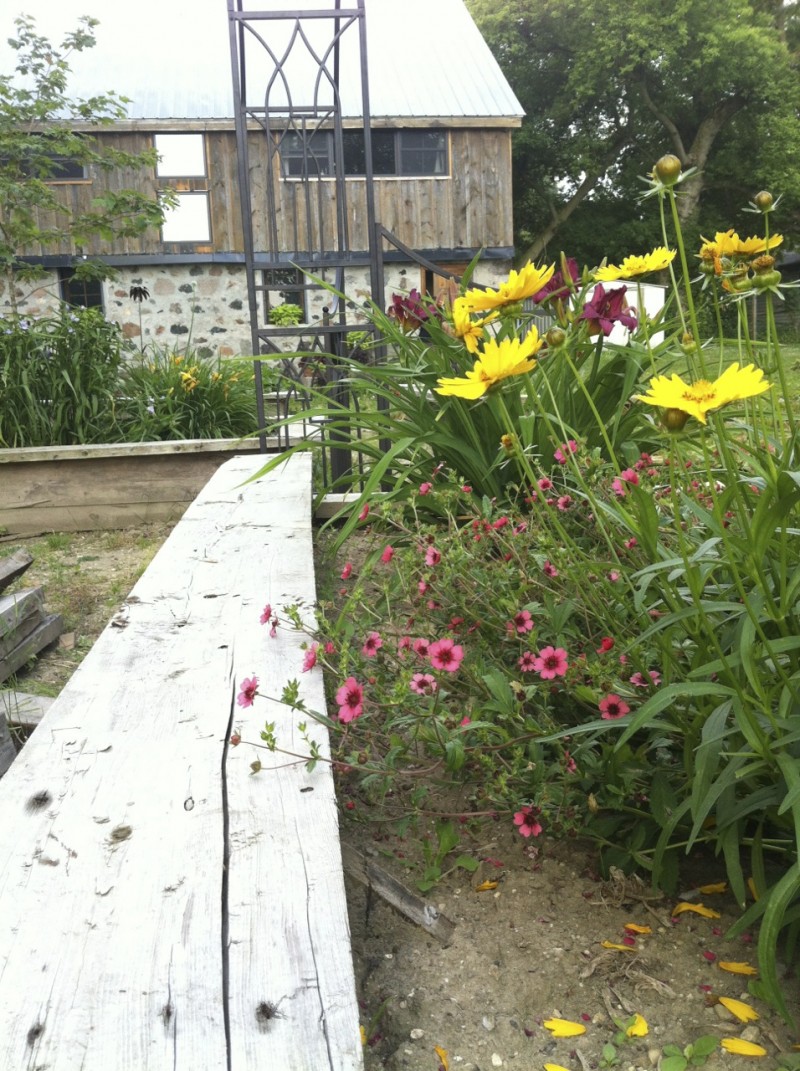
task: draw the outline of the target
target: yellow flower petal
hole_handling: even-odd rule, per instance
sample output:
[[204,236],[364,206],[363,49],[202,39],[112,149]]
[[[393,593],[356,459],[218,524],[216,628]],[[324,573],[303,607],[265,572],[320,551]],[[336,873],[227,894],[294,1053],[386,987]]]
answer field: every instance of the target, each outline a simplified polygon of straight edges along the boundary
[[675,373],[671,377],[659,376],[651,379],[647,395],[635,395],[637,400],[669,410],[675,409],[687,413],[705,424],[706,414],[732,402],[759,395],[770,389],[770,384],[763,379],[763,371],[755,368],[752,364],[740,369],[737,362],[727,368],[724,373],[713,382],[699,380],[691,384],[686,383]]
[[742,1022],[754,1021],[760,1018],[759,1013],[753,1008],[745,1002],[731,998],[725,997],[719,997],[719,1003],[723,1006]]
[[633,1022],[626,1028],[626,1035],[629,1037],[645,1037],[649,1032],[649,1028],[647,1022],[640,1014],[636,1013]]
[[651,934],[652,930],[649,926],[632,923],[625,923],[623,928],[627,931],[639,934]]
[[367,1044],[367,1040],[366,1031],[363,1025],[360,1025],[359,1027],[361,1043],[363,1047]]
[[746,962],[726,961],[718,961],[719,968],[730,973],[754,976],[758,974],[758,970]]
[[485,880],[476,886],[476,891],[481,892],[486,891],[490,891],[496,889],[499,883],[497,880]]
[[440,395],[461,397],[470,400],[476,400],[504,379],[531,371],[537,364],[533,356],[544,344],[534,326],[523,339],[514,338],[500,340],[488,339],[472,370],[467,372],[465,378],[439,378],[436,390]]
[[449,1060],[447,1051],[438,1045],[433,1048],[439,1060],[440,1064],[444,1069],[444,1071],[449,1071]]
[[688,902],[681,902],[676,905],[672,912],[673,917],[688,911],[692,912],[707,918],[721,918],[720,913],[701,904],[695,904]]
[[744,1040],[740,1038],[723,1038],[720,1043],[723,1050],[734,1054],[758,1057],[762,1057],[767,1055],[767,1050],[758,1044]]
[[723,881],[720,882],[703,885],[699,887],[699,892],[705,895],[708,894],[724,893],[727,889],[727,882]]
[[561,1065],[552,1063],[544,1063],[544,1071],[570,1071]]
[[632,255],[625,258],[620,266],[610,264],[597,269],[594,273],[594,278],[601,282],[615,281],[619,279],[630,279],[649,272],[662,270],[670,264],[676,255],[676,251],[669,250],[665,247],[657,247],[650,253],[640,256]]
[[550,281],[555,269],[554,265],[544,268],[537,268],[529,261],[522,269],[510,271],[508,280],[500,284],[497,291],[489,288],[467,290],[463,296],[464,305],[472,311],[491,310],[507,304],[518,302],[534,295]]
[[634,946],[630,946],[614,943],[606,940],[601,943],[601,947],[608,949],[629,952],[635,952],[636,948]]
[[559,1018],[553,1018],[543,1022],[543,1026],[552,1033],[554,1037],[569,1037],[581,1035],[586,1032],[586,1028],[583,1024]]

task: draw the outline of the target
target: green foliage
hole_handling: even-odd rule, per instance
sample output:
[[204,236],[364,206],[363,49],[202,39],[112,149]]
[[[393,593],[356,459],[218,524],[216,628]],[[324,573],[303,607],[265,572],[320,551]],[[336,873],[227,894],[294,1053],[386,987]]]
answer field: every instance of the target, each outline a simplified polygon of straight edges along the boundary
[[290,303],[284,303],[270,309],[269,316],[269,323],[276,326],[291,326],[301,323],[303,312],[300,306]]
[[662,1071],[687,1071],[687,1068],[703,1066],[719,1046],[719,1039],[712,1035],[706,1035],[687,1045],[681,1049],[678,1045],[670,1044],[663,1047],[663,1057],[659,1064]]
[[[41,246],[70,240],[73,246],[89,244],[95,236],[105,239],[135,236],[163,222],[163,203],[134,189],[107,191],[94,197],[88,210],[74,213],[49,180],[58,177],[59,157],[75,161],[91,171],[152,167],[156,161],[154,150],[135,155],[105,146],[89,131],[124,117],[126,99],[111,92],[82,100],[68,94],[71,57],[94,46],[96,20],[85,16],[78,20],[78,29],[67,33],[60,45],[37,33],[34,19],[27,15],[15,19],[16,36],[8,39],[17,56],[16,71],[0,75],[0,271],[5,276],[8,296],[14,308],[17,282],[42,276],[42,268],[25,262],[24,253],[37,253]],[[84,276],[112,273],[98,262],[78,262],[75,275]]]
[[206,438],[232,438],[254,434],[258,430],[252,371],[246,371],[241,363],[202,360],[190,351],[180,355],[168,349],[152,349],[126,364],[122,372],[117,418],[122,438],[126,441],[149,441]]
[[116,440],[115,415],[117,391],[122,360],[122,339],[117,327],[107,322],[96,309],[70,308],[63,304],[58,316],[43,318],[10,317],[0,321],[0,447],[84,444]]

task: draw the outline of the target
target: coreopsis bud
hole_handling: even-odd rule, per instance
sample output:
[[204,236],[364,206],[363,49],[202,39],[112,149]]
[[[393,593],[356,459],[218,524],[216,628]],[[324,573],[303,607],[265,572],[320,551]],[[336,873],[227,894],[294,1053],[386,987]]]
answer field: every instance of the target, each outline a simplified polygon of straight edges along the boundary
[[500,443],[501,446],[507,454],[514,454],[516,447],[516,436],[513,434],[505,434],[501,436]]
[[653,172],[654,176],[666,186],[674,185],[677,181],[682,171],[682,165],[680,159],[676,156],[672,154],[665,154],[656,163]]
[[758,209],[765,213],[771,209],[773,205],[773,196],[770,191],[763,190],[755,195],[753,202]]
[[688,330],[683,333],[681,341],[681,348],[687,355],[697,351],[697,344],[692,333]]
[[668,431],[675,432],[683,430],[687,422],[689,415],[688,413],[676,408],[668,408],[663,411],[661,419],[663,425]]
[[774,266],[775,262],[775,258],[770,255],[764,254],[754,259],[751,263],[752,269],[757,273],[770,272]]
[[566,334],[560,327],[552,327],[545,333],[545,341],[548,347],[552,348],[556,348],[564,344],[566,338]]

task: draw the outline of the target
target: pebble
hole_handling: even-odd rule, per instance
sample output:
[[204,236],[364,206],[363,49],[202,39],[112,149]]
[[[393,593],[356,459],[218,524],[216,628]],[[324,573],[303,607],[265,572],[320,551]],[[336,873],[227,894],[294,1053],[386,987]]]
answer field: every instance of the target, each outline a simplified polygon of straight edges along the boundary
[[503,1061],[499,1054],[493,1053],[491,1057],[491,1062],[493,1067],[503,1067]]
[[482,1021],[483,1026],[487,1031],[491,1031],[495,1029],[495,1021],[492,1017],[488,1016],[483,1016]]
[[716,1004],[714,1007],[714,1011],[717,1017],[722,1020],[727,1022],[734,1021],[735,1017],[723,1004]]
[[743,1029],[740,1036],[743,1040],[753,1042],[759,1042],[761,1035],[761,1031],[759,1027],[754,1025],[750,1025]]
[[420,1028],[415,1028],[411,1030],[409,1035],[412,1040],[418,1040],[424,1037],[424,1031]]

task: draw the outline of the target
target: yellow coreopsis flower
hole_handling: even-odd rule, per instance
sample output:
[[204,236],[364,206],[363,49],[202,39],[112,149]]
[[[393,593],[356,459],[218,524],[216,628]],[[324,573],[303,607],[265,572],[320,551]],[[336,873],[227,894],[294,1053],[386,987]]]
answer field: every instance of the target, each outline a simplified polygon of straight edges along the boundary
[[753,237],[743,240],[732,228],[725,232],[717,232],[713,240],[702,238],[702,244],[698,255],[701,261],[706,263],[713,262],[716,274],[721,274],[723,269],[722,258],[734,258],[744,256],[754,256],[758,254],[767,252],[781,244],[783,240],[782,235],[775,235],[770,238],[768,243],[764,238]]
[[472,320],[470,313],[470,307],[463,296],[454,301],[452,306],[453,328],[455,335],[462,339],[468,351],[474,354],[478,352],[478,345],[483,340],[485,333],[484,328],[486,324],[497,318],[498,312],[493,312],[479,320]]
[[646,273],[665,269],[672,261],[676,255],[676,250],[669,250],[665,247],[656,247],[653,251],[643,256],[632,255],[625,258],[620,266],[610,264],[597,269],[594,273],[594,277],[597,281],[604,282],[614,281],[620,279],[630,279]]
[[647,1021],[638,1012],[633,1016],[633,1020],[627,1028],[625,1032],[627,1037],[644,1037],[648,1035],[649,1029]]
[[554,273],[555,265],[541,268],[536,267],[530,261],[518,271],[511,270],[507,281],[501,283],[498,289],[468,289],[463,296],[466,307],[475,312],[492,310],[511,303],[519,302],[534,295],[548,283]]
[[699,380],[693,384],[686,384],[676,373],[669,377],[659,376],[651,380],[648,394],[635,396],[638,400],[670,410],[676,410],[694,417],[702,423],[706,424],[706,414],[732,402],[759,395],[768,390],[770,385],[763,377],[763,370],[755,368],[752,364],[740,369],[738,363],[734,363],[714,382]]
[[755,236],[745,239],[738,239],[736,252],[741,255],[748,256],[753,256],[765,253],[781,244],[783,240],[783,236],[777,234],[770,237],[768,241],[764,238]]
[[537,364],[532,355],[543,346],[536,328],[532,328],[524,339],[487,340],[479,357],[475,362],[472,371],[467,372],[465,378],[439,378],[436,390],[440,395],[460,397],[471,400],[477,399],[504,379],[530,371]]

